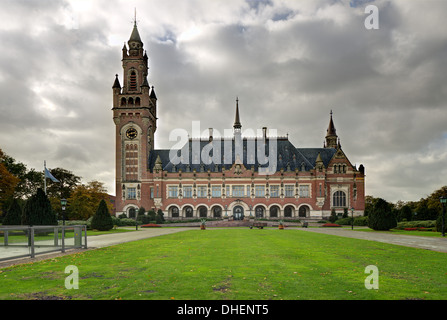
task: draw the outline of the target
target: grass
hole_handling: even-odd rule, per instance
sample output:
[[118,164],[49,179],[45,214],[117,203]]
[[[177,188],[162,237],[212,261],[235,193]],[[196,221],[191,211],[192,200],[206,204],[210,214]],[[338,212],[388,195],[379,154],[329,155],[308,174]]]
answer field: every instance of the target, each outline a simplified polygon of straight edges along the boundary
[[[447,272],[445,268],[446,254],[442,253],[381,243],[306,232],[295,229],[284,230],[272,229],[236,229],[221,229],[193,230],[65,256],[25,265],[16,266],[0,270],[0,299],[79,299],[110,300],[114,299],[201,300],[296,300],[305,299],[348,300],[447,299]],[[365,267],[373,264],[379,269],[379,290],[369,290],[365,289]],[[69,265],[76,265],[79,271],[79,290],[69,290],[65,288],[65,268]]]

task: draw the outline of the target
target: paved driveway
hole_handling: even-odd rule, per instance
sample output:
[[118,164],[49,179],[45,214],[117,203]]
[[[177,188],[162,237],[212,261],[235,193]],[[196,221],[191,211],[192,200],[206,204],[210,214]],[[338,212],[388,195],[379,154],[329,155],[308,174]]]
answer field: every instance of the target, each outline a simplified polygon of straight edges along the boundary
[[122,243],[144,239],[169,234],[190,230],[192,228],[188,228],[139,228],[137,232],[130,232],[110,234],[95,236],[91,236],[87,237],[87,244],[88,248],[98,248],[115,245]]
[[370,232],[356,231],[354,226],[354,230],[343,228],[300,228],[299,230],[333,235],[352,238],[375,241],[386,243],[430,250],[441,252],[447,252],[447,237],[443,238],[416,236],[402,235],[398,235],[383,233]]

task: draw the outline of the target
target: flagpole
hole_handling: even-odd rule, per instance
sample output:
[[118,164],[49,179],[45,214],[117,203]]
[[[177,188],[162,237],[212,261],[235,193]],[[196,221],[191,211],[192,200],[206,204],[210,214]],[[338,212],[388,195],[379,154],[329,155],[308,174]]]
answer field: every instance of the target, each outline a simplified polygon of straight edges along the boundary
[[46,189],[46,160],[44,160],[44,191],[45,195],[47,194]]

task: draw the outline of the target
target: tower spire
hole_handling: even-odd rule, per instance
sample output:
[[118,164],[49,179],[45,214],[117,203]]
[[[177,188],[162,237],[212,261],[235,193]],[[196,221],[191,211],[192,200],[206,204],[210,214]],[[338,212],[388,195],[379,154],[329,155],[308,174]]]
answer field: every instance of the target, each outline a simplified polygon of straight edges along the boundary
[[240,121],[239,110],[239,100],[237,96],[236,103],[236,113],[234,126],[233,126],[235,130],[240,130],[242,126]]
[[337,148],[337,141],[338,135],[337,137],[335,126],[333,120],[333,112],[331,109],[330,116],[330,120],[329,125],[327,131],[326,139],[325,148]]

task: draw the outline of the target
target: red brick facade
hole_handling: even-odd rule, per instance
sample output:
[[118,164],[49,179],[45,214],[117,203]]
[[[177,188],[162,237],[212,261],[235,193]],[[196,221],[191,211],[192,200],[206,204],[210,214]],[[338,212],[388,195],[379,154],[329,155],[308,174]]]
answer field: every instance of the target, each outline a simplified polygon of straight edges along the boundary
[[[354,215],[363,215],[365,204],[365,177],[363,165],[357,168],[351,164],[340,146],[331,114],[324,148],[303,149],[294,147],[287,137],[270,137],[264,129],[263,138],[242,138],[238,103],[236,107],[236,117],[233,136],[228,141],[231,147],[230,162],[219,159],[214,162],[206,162],[200,156],[206,148],[220,146],[221,141],[214,140],[210,131],[210,139],[188,139],[183,150],[193,150],[196,142],[199,149],[199,161],[195,161],[194,152],[177,164],[170,157],[170,150],[154,150],[154,134],[157,127],[157,100],[154,87],[150,88],[147,80],[148,72],[148,59],[135,24],[130,40],[123,48],[123,62],[124,78],[122,87],[117,74],[113,89],[113,116],[116,127],[116,214],[134,215],[140,207],[150,210],[162,210],[166,219],[211,218],[226,218],[242,219],[251,216],[275,219],[320,219],[329,216],[333,208],[340,213],[347,208],[349,213],[354,209]],[[274,146],[275,169],[267,174],[261,172],[262,166],[258,160],[260,149],[250,157],[250,142],[257,146],[261,142],[269,147]]]

